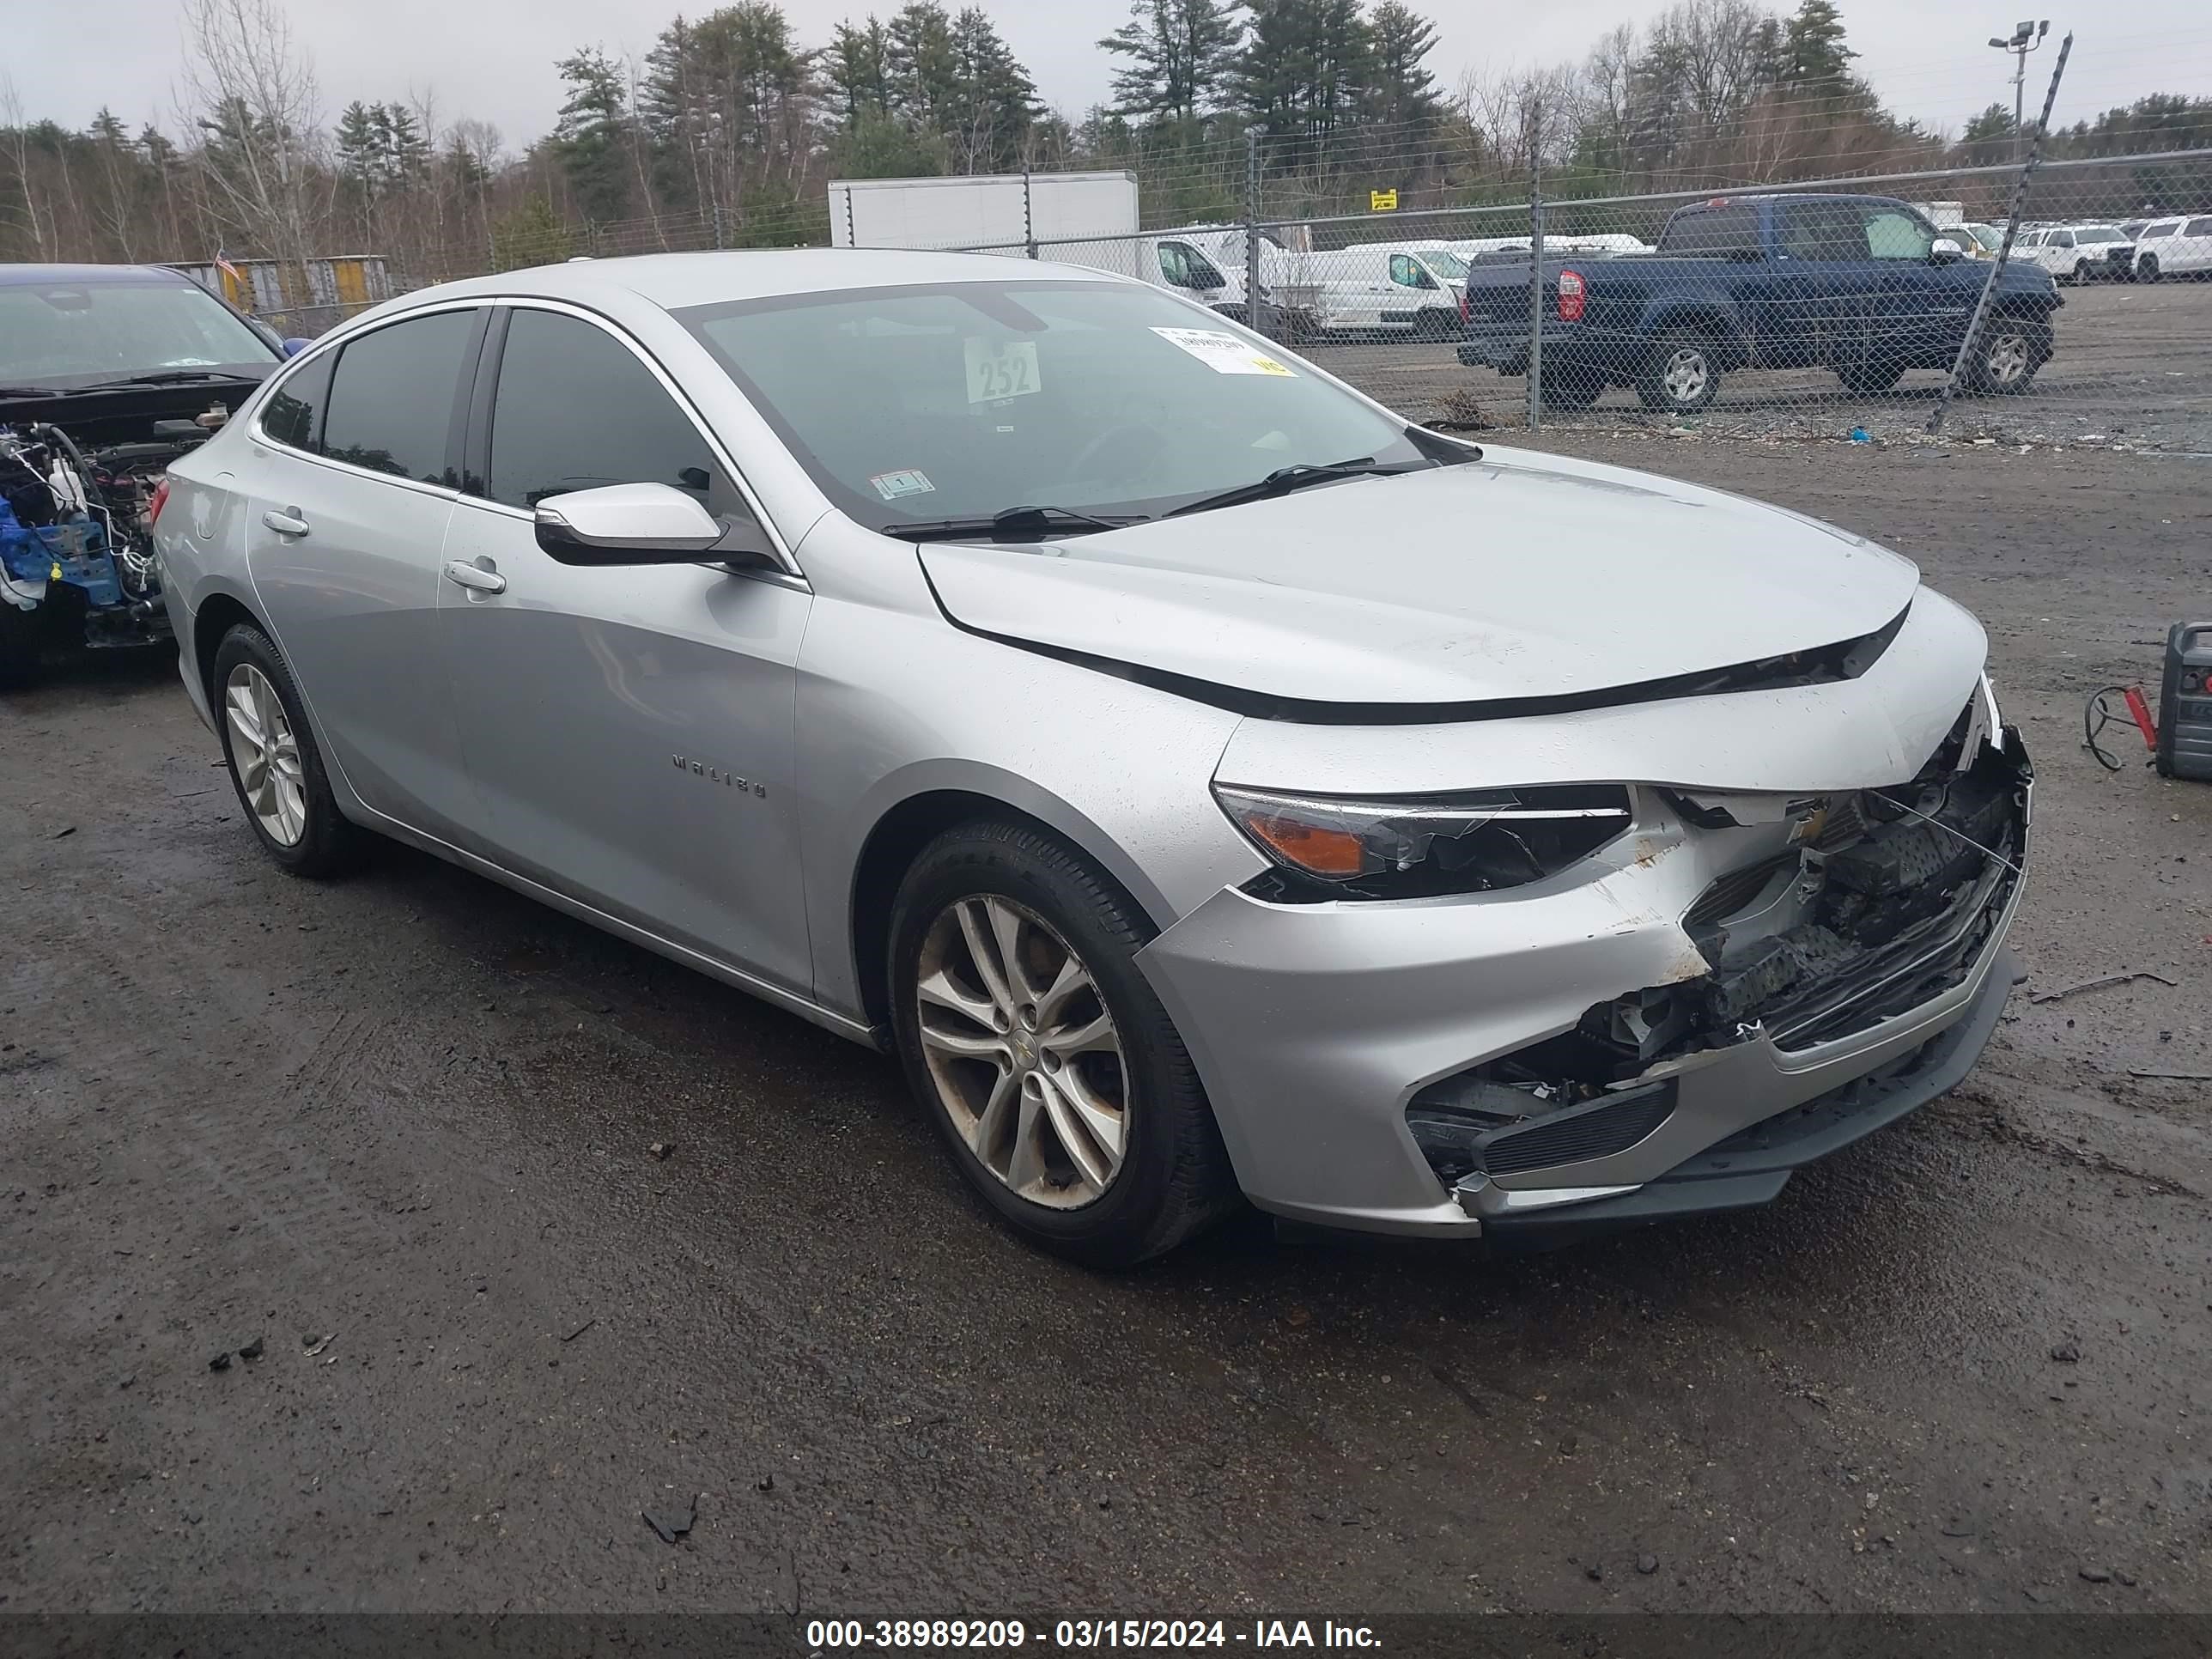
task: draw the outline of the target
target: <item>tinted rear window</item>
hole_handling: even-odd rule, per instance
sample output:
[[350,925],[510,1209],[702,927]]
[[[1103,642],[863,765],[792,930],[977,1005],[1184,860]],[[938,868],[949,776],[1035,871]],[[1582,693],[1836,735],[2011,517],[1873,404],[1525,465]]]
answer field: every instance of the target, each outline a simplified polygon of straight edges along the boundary
[[1676,215],[1665,228],[1658,247],[1663,252],[1687,255],[1723,255],[1740,251],[1758,251],[1760,246],[1758,210],[1755,204],[1741,204],[1718,207],[1685,210]]
[[314,452],[320,443],[319,421],[326,400],[336,354],[325,353],[286,378],[271,396],[261,422],[264,434],[273,441],[301,450]]
[[380,328],[346,344],[340,354],[323,422],[321,453],[356,465],[428,483],[450,484],[446,459],[460,364],[476,321],[474,312],[462,310],[440,313]]

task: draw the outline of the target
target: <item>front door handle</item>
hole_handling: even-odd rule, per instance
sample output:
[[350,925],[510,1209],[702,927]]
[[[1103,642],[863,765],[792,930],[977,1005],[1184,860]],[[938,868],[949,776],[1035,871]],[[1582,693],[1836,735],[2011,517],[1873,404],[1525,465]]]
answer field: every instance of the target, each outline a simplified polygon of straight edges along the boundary
[[457,584],[475,592],[488,594],[502,593],[507,588],[507,580],[489,566],[488,561],[482,564],[457,559],[447,562],[444,568],[444,575]]
[[306,536],[311,527],[296,506],[264,511],[261,520],[267,528],[281,535],[295,537]]

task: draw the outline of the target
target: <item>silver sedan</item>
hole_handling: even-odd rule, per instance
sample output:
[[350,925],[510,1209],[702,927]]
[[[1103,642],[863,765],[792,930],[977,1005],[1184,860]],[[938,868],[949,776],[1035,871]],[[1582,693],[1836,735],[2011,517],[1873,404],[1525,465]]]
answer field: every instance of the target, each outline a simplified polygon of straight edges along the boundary
[[1234,323],[1157,289],[1093,271],[975,257],[821,250],[582,262],[434,288],[367,313],[285,367],[221,434],[173,469],[155,526],[186,690],[221,739],[252,832],[284,869],[327,877],[376,834],[409,842],[860,1042],[893,1050],[958,1168],[988,1206],[1036,1243],[1103,1264],[1162,1252],[1237,1201],[1326,1226],[1540,1244],[1658,1217],[1765,1202],[1797,1168],[1948,1089],[1975,1060],[2014,977],[2003,944],[2027,860],[2028,768],[1984,678],[1983,632],[1901,558],[1846,532],[1708,489],[1425,431]]

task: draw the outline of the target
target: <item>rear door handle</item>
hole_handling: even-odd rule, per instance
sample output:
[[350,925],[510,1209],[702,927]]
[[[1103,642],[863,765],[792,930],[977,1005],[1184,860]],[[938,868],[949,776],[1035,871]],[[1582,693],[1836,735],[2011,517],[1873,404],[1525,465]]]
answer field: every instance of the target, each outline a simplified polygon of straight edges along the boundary
[[504,592],[507,585],[505,578],[492,568],[470,562],[457,559],[447,562],[443,568],[446,576],[457,584],[473,592],[488,594]]
[[296,537],[307,535],[311,527],[296,507],[288,507],[283,509],[269,509],[262,516],[262,521],[267,528],[282,535]]

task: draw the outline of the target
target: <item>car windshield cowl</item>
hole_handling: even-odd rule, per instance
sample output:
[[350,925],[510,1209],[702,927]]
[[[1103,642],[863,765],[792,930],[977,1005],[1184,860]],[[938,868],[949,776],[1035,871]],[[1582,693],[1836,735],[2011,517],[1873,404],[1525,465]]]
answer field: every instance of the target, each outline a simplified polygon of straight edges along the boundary
[[979,538],[1004,542],[1031,542],[1050,536],[1077,535],[1120,528],[1149,520],[1147,515],[1099,516],[1055,507],[1019,506],[1005,509],[984,518],[917,522],[895,522],[879,526],[884,535],[913,541],[957,540]]
[[1258,480],[1172,508],[1170,516],[1177,516],[1248,503],[1283,495],[1314,484],[1360,477],[1390,476],[1450,464],[1441,460],[1427,459],[1384,464],[1370,458],[1322,464],[1297,464],[1277,469]]

